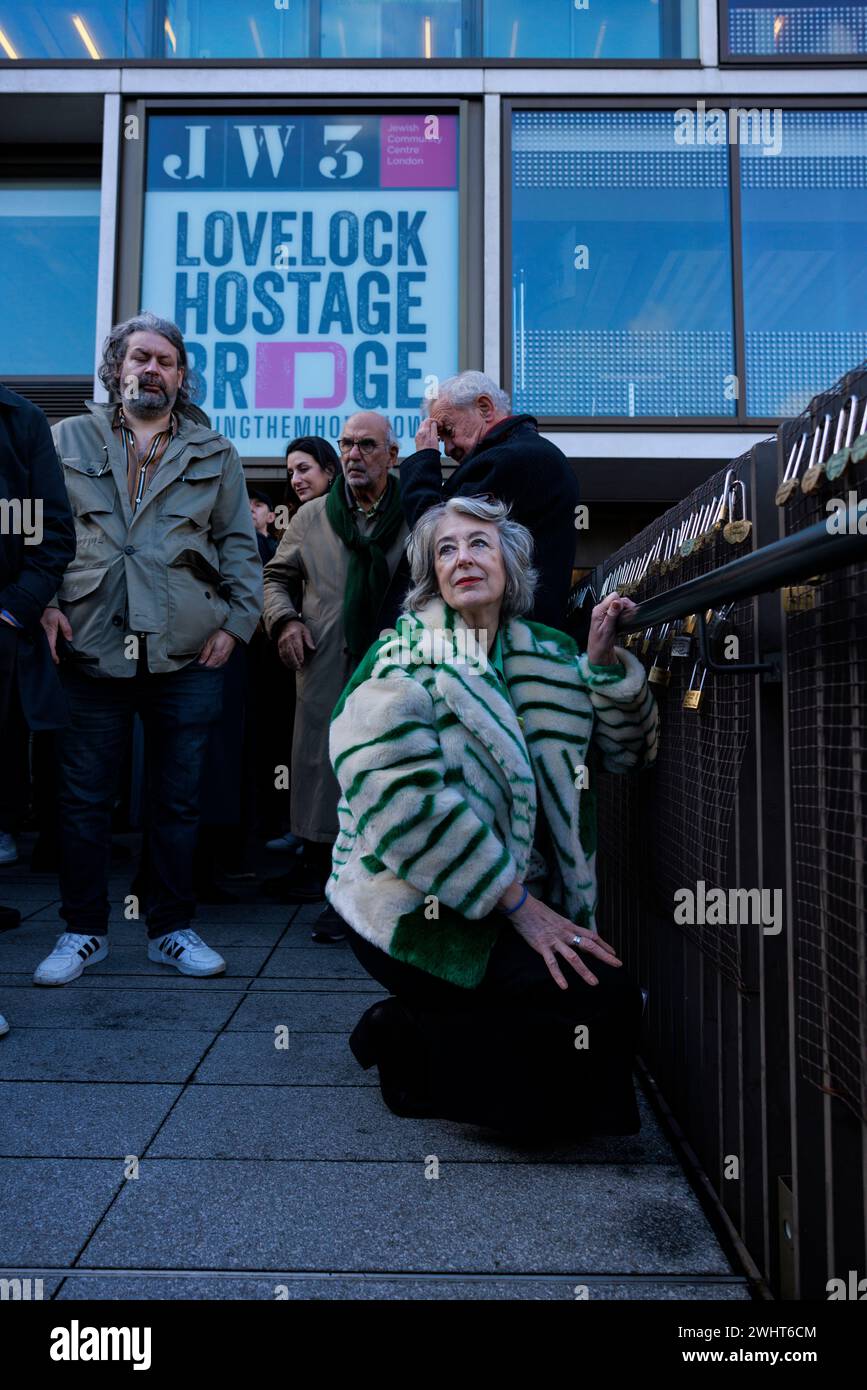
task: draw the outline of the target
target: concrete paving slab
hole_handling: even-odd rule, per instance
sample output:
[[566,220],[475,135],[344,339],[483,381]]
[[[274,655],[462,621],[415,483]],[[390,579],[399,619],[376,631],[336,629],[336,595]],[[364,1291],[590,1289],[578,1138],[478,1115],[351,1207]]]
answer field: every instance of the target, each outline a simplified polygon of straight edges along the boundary
[[417,1161],[430,1153],[442,1159],[489,1163],[671,1163],[671,1150],[643,1095],[640,1099],[642,1128],[638,1136],[594,1138],[583,1143],[520,1149],[493,1133],[441,1120],[412,1120],[395,1116],[385,1107],[377,1090],[371,1087],[227,1087],[214,1085],[188,1087],[148,1152],[148,1157],[171,1158],[317,1159]]
[[495,1183],[487,1166],[464,1163],[441,1164],[439,1179],[425,1178],[426,1164],[421,1158],[415,1163],[311,1163],[144,1160],[138,1181],[128,1182],[82,1256],[82,1266],[115,1267],[359,1271],[556,1273],[572,1279],[574,1272],[621,1274],[728,1274],[732,1272],[681,1171],[666,1165],[569,1167],[520,1164],[498,1166]]
[[14,1023],[16,1028],[29,1029],[57,1028],[171,1030],[179,1028],[188,1030],[217,1031],[222,1028],[244,996],[240,990],[211,991],[204,989],[185,992],[155,989],[147,992],[132,990],[84,990],[72,988],[34,988],[22,990],[14,1003]]
[[[203,923],[196,920],[195,927],[208,943],[222,952],[226,949],[273,948],[279,944],[296,946],[300,943],[310,947],[310,936],[293,938],[284,918],[275,917],[273,921]],[[26,919],[14,932],[17,942],[25,941],[51,945],[66,925],[59,919],[50,919],[44,915],[38,915]],[[146,940],[145,926],[141,921],[119,921],[110,924],[109,935],[112,947],[136,947]]]
[[364,1276],[273,1274],[267,1278],[187,1275],[88,1276],[77,1272],[63,1281],[57,1300],[123,1300],[366,1301],[574,1301],[579,1278],[584,1277],[588,1301],[681,1300],[748,1301],[751,1295],[745,1280],[720,1280],[698,1283],[636,1278],[604,1282],[595,1276],[576,1276],[575,1281],[547,1277],[498,1279],[481,1276],[474,1279],[403,1276],[389,1279]]
[[[112,955],[63,990],[33,989],[31,972],[62,930],[56,875],[31,875],[22,864],[0,876],[0,901],[17,892],[26,915],[21,929],[0,936],[0,1008],[13,1024],[0,1046],[0,1128],[0,1148],[25,1176],[12,1194],[0,1159],[0,1260],[45,1267],[44,1296],[70,1299],[204,1298],[322,1300],[575,1300],[575,1285],[587,1284],[589,1299],[747,1299],[748,1283],[733,1273],[645,1100],[639,1099],[644,1124],[639,1136],[592,1140],[579,1147],[521,1149],[491,1133],[438,1121],[411,1121],[392,1116],[380,1100],[376,1071],[362,1072],[347,1047],[347,1033],[383,988],[362,970],[348,946],[315,946],[309,934],[324,905],[282,906],[260,896],[258,882],[232,882],[238,903],[201,907],[195,928],[228,959],[229,975],[198,981],[146,960],[144,924],[122,916],[136,858],[110,876]],[[57,1268],[70,1264],[115,1192],[121,1195],[85,1253],[84,1266],[62,1282]],[[159,1129],[137,1183],[124,1180],[122,1159],[143,1149]],[[275,1024],[289,1028],[287,1050],[274,1048]],[[439,1160],[440,1178],[425,1178],[425,1158]],[[270,877],[286,867],[278,860],[265,866]]]
[[[375,1002],[368,990],[355,992],[347,990],[330,994],[324,992],[297,994],[291,1001],[276,992],[246,993],[240,1007],[227,1026],[229,1031],[266,1032],[273,1034],[275,1024],[283,1022],[293,1032],[338,1032],[347,1037],[363,1013]],[[380,985],[378,998],[386,998],[386,993]]]
[[275,978],[259,975],[250,982],[247,993],[251,995],[258,992],[291,993],[333,992],[344,991],[353,993],[364,992],[373,995],[381,996],[383,991],[381,983],[364,974],[345,978],[301,976],[295,979]]
[[141,1153],[181,1091],[179,1086],[155,1085],[91,1085],[68,1082],[34,1084],[23,1083],[0,1083],[0,1155],[95,1158],[121,1157]]
[[62,1283],[62,1277],[29,1269],[0,1269],[0,1279],[7,1281],[4,1287],[9,1291],[2,1295],[3,1301],[49,1301],[57,1291]]
[[[237,904],[215,905],[202,905],[199,909],[199,916],[210,924],[221,925],[229,925],[237,923],[255,925],[263,923],[278,922],[285,926],[291,921],[293,925],[298,925],[299,921],[297,914],[299,910],[307,911],[290,904],[277,904],[267,899],[253,897],[245,899]],[[325,904],[321,903],[316,906],[314,917],[319,915]],[[306,917],[300,920],[301,925],[308,921]]]
[[319,978],[325,977],[338,978],[369,978],[347,944],[317,946],[310,942],[308,948],[296,948],[279,947],[274,950],[262,972],[262,978],[303,978],[311,976]]
[[[336,1087],[378,1085],[378,1074],[375,1068],[364,1072],[353,1057],[344,1034],[312,1033],[288,1033],[286,1049],[275,1047],[276,1033],[225,1033],[220,1035],[193,1077],[196,1083],[268,1084],[277,1086],[298,1085],[331,1086]],[[292,1010],[287,1007],[282,1018],[277,1018],[276,1023],[289,1025]]]
[[[154,966],[155,974],[127,975],[93,974],[95,967],[88,969],[76,980],[67,986],[56,989],[32,986],[33,968],[15,973],[0,973],[0,998],[5,1001],[4,1010],[12,1023],[11,1011],[14,1007],[15,992],[20,993],[33,989],[40,994],[85,991],[92,989],[123,992],[128,990],[205,991],[229,990],[236,993],[252,988],[253,977],[223,975],[201,979],[184,976],[170,970],[160,973],[161,967]],[[291,982],[278,980],[270,983],[281,989],[290,989]],[[10,992],[13,992],[13,1003],[9,1004]],[[335,982],[334,988],[340,988],[340,982]]]
[[0,1266],[64,1266],[71,1263],[105,1210],[113,1196],[125,1182],[122,1163],[115,1161],[34,1158],[22,1163],[20,1159],[0,1160]]
[[4,882],[0,879],[0,900],[5,906],[17,908],[25,917],[37,912],[46,916],[60,906],[56,888],[34,885],[21,886],[16,882]]
[[14,1027],[0,1042],[0,1081],[182,1082],[192,1072],[212,1041],[213,1032],[172,1030],[170,1036],[165,1030],[141,1029],[20,1029]]

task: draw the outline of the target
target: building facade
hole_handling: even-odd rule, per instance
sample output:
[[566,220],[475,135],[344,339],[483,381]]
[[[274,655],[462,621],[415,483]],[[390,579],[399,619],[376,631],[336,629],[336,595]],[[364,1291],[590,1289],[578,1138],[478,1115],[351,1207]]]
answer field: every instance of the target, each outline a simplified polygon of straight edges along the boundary
[[405,453],[410,451],[425,394],[455,369],[483,366],[573,459],[593,521],[579,544],[578,565],[594,564],[647,519],[761,438],[867,354],[867,2],[825,5],[801,0],[204,0],[20,2],[0,19],[0,377],[58,418],[103,395],[94,370],[109,324],[143,307],[175,319],[185,334],[200,381],[197,400],[237,447],[252,478],[282,480],[282,451],[296,433],[338,434],[346,415],[361,406],[389,412]]

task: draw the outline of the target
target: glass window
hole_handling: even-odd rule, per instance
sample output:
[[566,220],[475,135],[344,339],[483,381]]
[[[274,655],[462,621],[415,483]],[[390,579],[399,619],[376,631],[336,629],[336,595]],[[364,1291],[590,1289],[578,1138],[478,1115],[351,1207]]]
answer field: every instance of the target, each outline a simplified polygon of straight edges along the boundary
[[412,450],[426,388],[457,369],[459,284],[458,117],[418,113],[308,115],[287,112],[248,117],[196,111],[182,116],[153,116],[149,123],[141,305],[178,323],[205,388],[199,399],[215,425],[247,457],[278,457],[291,438],[312,433],[336,440],[348,415],[361,408],[386,412],[399,440]]
[[465,38],[464,5],[461,0],[320,0],[322,57],[335,58],[459,58],[466,55],[468,50]]
[[826,56],[867,55],[867,0],[851,0],[844,4],[819,4],[810,0],[728,0],[728,48],[731,55]]
[[514,111],[512,157],[513,387],[515,409],[545,416],[732,416],[738,407],[734,360],[728,146],[678,143],[675,111],[551,111]]
[[167,59],[264,59],[318,56],[334,59],[454,59],[479,55],[519,59],[697,59],[699,0],[122,0],[86,0],[72,7],[60,0],[21,0],[0,14],[0,53],[7,58],[83,59],[142,58]]
[[798,414],[813,396],[867,356],[867,263],[864,228],[867,223],[867,111],[812,112],[780,110],[781,137],[776,157],[765,158],[760,147],[748,143],[740,146],[748,414],[755,416],[780,417]]
[[128,0],[122,5],[107,3],[103,0],[87,0],[72,5],[61,0],[17,0],[14,5],[4,6],[0,16],[0,47],[4,58],[64,60],[80,60],[124,57],[138,58],[151,56],[155,51],[152,41],[153,7],[149,0]]
[[24,184],[3,181],[0,190],[0,377],[35,375],[92,375],[94,361],[100,191],[97,183],[60,183]]
[[289,0],[279,6],[272,0],[265,4],[230,0],[166,0],[166,4],[156,4],[157,52],[161,57],[205,59],[240,58],[253,59],[303,57],[309,52],[309,21],[307,0]]
[[486,0],[484,7],[484,55],[508,58],[559,57],[575,59],[694,58],[698,56],[698,0],[548,0],[540,6],[539,0]]

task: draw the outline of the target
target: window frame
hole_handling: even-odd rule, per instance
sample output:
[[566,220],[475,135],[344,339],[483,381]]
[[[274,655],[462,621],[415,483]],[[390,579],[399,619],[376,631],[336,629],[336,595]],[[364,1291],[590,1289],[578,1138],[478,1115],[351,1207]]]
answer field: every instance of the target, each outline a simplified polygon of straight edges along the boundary
[[814,54],[738,54],[731,51],[729,45],[729,19],[730,9],[729,0],[717,0],[719,59],[720,67],[817,67],[847,70],[857,70],[867,65],[867,54],[860,56],[850,56]]
[[[704,100],[706,107],[768,106],[767,94],[732,94],[695,91],[642,97],[593,97],[503,98],[501,105],[501,175],[500,378],[503,388],[512,395],[514,381],[512,356],[514,327],[512,316],[512,113],[518,110],[582,110],[586,111],[673,110]],[[749,415],[746,410],[747,391],[740,171],[740,146],[729,144],[731,269],[732,275],[734,355],[733,370],[739,385],[735,414],[715,416],[550,416],[538,415],[540,428],[546,431],[587,432],[605,430],[635,432],[705,431],[741,433],[745,430],[777,430],[781,418]],[[773,105],[784,110],[804,111],[867,110],[867,100],[853,97],[802,98],[773,95]]]
[[[313,115],[414,113],[454,115],[458,118],[458,284],[458,370],[465,370],[483,359],[484,169],[483,99],[443,96],[433,99],[404,97],[349,98],[295,97],[246,98],[242,96],[182,100],[175,98],[128,99],[122,104],[121,127],[128,116],[138,116],[141,139],[121,141],[120,191],[118,213],[118,253],[113,300],[113,323],[138,313],[142,270],[146,189],[148,116],[153,115],[243,115],[278,113]],[[242,460],[247,475],[264,479],[283,476],[282,456],[270,455],[243,455]]]

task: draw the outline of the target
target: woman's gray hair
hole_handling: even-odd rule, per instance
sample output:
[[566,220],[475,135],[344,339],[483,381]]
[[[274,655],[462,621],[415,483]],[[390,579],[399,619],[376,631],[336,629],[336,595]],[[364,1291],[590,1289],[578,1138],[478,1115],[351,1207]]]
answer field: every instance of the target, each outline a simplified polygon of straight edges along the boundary
[[185,373],[177,395],[175,408],[182,413],[201,395],[201,379],[199,373],[190,366],[182,334],[172,321],[159,317],[148,311],[144,311],[114,326],[105,340],[102,359],[98,372],[99,379],[111,397],[122,398],[120,372],[129,339],[136,332],[145,331],[157,333],[171,343],[177,351],[178,365]]
[[417,612],[440,594],[435,571],[435,536],[440,523],[448,514],[466,515],[497,525],[506,578],[501,613],[503,619],[525,614],[531,610],[538,576],[533,566],[533,538],[528,529],[509,518],[509,507],[498,499],[479,497],[455,497],[426,511],[417,523],[407,542],[407,552],[411,569],[412,583],[404,601],[404,608]]
[[434,401],[447,401],[456,408],[464,408],[473,405],[481,394],[489,396],[498,410],[507,414],[510,410],[510,396],[491,378],[479,370],[467,370],[438,383],[435,389],[425,395],[424,405],[428,415]]

